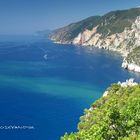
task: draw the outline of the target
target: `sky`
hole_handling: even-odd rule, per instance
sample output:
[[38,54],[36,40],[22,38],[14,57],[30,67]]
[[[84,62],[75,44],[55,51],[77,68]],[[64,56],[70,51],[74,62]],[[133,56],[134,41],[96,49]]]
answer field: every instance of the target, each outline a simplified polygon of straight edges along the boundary
[[8,35],[12,34],[16,35],[21,34],[19,35],[26,34],[33,34],[37,31],[48,29],[55,29],[86,18],[90,16],[98,15],[102,15],[110,11],[115,10],[126,9],[140,6],[140,0],[0,0],[0,34],[8,34]]

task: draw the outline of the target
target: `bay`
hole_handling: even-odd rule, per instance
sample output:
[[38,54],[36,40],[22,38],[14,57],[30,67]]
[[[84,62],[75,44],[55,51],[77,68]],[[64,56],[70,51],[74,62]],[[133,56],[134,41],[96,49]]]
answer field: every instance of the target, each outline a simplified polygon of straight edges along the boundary
[[0,130],[0,139],[7,140],[11,139],[16,140],[59,140],[62,135],[66,132],[72,132],[77,131],[77,124],[81,115],[83,115],[83,110],[90,107],[93,102],[102,96],[103,93],[110,84],[125,80],[131,78],[135,78],[135,81],[140,82],[140,74],[121,69],[122,57],[118,54],[101,49],[86,47],[69,45],[55,44],[50,41],[36,37],[29,37],[21,36],[7,37],[5,36],[0,39],[0,126],[14,125],[18,126],[27,125],[34,126],[34,129],[28,130]]

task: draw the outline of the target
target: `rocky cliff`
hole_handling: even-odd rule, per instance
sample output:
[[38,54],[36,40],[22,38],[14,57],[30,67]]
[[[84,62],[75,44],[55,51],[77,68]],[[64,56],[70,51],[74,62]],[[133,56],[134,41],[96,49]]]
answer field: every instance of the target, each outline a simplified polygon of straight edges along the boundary
[[[97,47],[119,52],[120,53],[124,56],[127,57],[127,55],[140,45],[140,8],[132,8],[134,9],[122,10],[110,12],[102,16],[94,16],[81,21],[76,23],[74,23],[60,29],[58,29],[52,32],[49,37],[51,39],[58,43],[63,43],[68,44],[66,43],[71,43],[76,45],[91,46]],[[139,57],[140,57],[140,56],[136,56]]]

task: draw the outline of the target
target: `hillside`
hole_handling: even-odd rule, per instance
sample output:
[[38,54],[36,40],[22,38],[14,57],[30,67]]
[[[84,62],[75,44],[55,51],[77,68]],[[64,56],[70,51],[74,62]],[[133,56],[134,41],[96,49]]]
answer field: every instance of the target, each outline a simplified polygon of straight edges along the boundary
[[125,10],[121,10],[110,12],[106,14],[103,16],[93,16],[79,22],[71,24],[65,27],[55,30],[51,33],[49,37],[56,42],[61,43],[70,43],[88,46],[93,46],[106,48],[111,49],[118,49],[123,48],[127,50],[132,50],[130,49],[137,45],[136,42],[139,34],[137,33],[138,35],[136,35],[136,32],[140,30],[139,21],[140,12],[140,8],[132,8],[134,9]]
[[107,95],[105,91],[105,93],[103,97],[102,97],[98,100],[94,102],[90,109],[86,109],[85,111],[85,115],[80,118],[80,122],[78,125],[78,132],[72,133],[70,135],[66,133],[61,139],[62,140],[139,140],[140,138],[140,85],[136,83],[133,83],[133,80],[126,80],[128,81],[122,83],[114,84],[110,87],[107,90]]
[[[101,48],[114,51],[119,52],[121,55],[126,56],[135,48],[139,46],[140,46],[140,8],[131,8],[133,9],[123,10],[113,11],[106,14],[102,16],[96,16],[90,17],[84,20],[71,24],[67,26],[53,31],[49,36],[50,39],[57,43],[68,44],[72,44],[85,46],[89,46]],[[140,57],[139,55],[137,55],[137,59],[139,59]],[[138,66],[140,66],[139,63]]]
[[94,17],[90,17],[86,19],[76,23],[73,23],[65,27],[58,29],[54,30],[50,35],[50,37],[49,35],[50,39],[55,40],[55,41],[64,43],[65,41],[65,43],[68,42],[66,43],[72,42],[72,41],[79,33],[85,31],[83,30],[88,29],[90,30],[97,25],[98,25],[98,24],[100,21],[101,17],[99,16],[92,16]]

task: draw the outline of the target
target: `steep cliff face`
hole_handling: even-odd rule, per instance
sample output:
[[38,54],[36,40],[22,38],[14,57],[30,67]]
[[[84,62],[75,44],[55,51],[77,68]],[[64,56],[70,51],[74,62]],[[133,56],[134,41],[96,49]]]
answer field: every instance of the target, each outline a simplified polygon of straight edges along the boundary
[[126,56],[129,52],[130,52],[135,48],[139,46],[140,46],[140,16],[137,16],[135,21],[134,21],[130,27],[125,27],[123,32],[119,33],[111,34],[113,35],[108,35],[104,36],[102,33],[98,33],[98,26],[95,27],[91,30],[86,30],[82,33],[78,33],[80,34],[75,38],[74,37],[73,44],[75,44],[87,46],[93,46],[106,49],[111,50],[117,51]]

